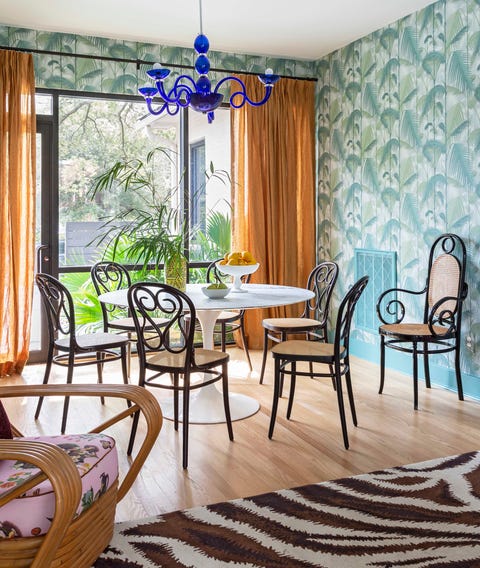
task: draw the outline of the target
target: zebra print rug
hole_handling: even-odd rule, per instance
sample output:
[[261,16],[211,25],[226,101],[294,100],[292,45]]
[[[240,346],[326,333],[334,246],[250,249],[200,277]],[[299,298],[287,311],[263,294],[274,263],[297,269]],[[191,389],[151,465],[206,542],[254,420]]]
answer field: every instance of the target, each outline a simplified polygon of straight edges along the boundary
[[95,564],[95,568],[180,567],[206,568],[229,567],[254,568],[316,567],[335,568],[437,567],[480,568],[480,451],[464,454],[286,490],[165,514],[151,519],[117,524],[113,540]]

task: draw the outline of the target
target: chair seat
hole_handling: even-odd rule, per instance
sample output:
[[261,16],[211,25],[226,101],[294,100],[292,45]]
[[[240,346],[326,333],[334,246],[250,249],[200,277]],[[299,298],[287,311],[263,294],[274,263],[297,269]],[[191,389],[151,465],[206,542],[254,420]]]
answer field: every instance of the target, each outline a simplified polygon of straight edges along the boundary
[[108,327],[113,329],[117,329],[131,331],[135,331],[135,326],[133,318],[129,317],[119,318],[112,320],[108,322]]
[[[408,341],[418,341],[431,340],[433,336],[428,325],[427,324],[411,323],[406,323],[402,324],[387,324],[380,326],[379,331],[380,334],[394,338],[402,338]],[[448,328],[440,326],[432,326],[436,334],[441,336],[445,336],[445,340],[449,337]]]
[[[240,318],[241,317],[241,313],[233,310],[226,310],[221,312],[217,318],[215,323],[218,324],[222,322],[225,322],[234,321]],[[185,314],[185,320],[189,320],[190,319],[190,315],[189,314]]]
[[[175,370],[183,370],[185,367],[185,351],[178,353],[172,353],[168,351],[163,351],[155,354],[147,359],[148,366],[155,366]],[[196,348],[194,357],[196,366],[201,369],[204,368],[210,368],[221,364],[229,359],[229,355],[221,351],[210,350],[201,348]]]
[[[82,481],[82,497],[77,509],[76,517],[87,509],[116,482],[118,475],[118,457],[114,439],[104,434],[84,434],[76,435],[24,437],[20,440],[41,441],[50,443],[64,450],[74,461]],[[50,482],[46,480],[26,492],[22,496],[2,506],[0,523],[4,538],[37,536],[47,533],[55,510],[55,497]],[[0,496],[39,473],[39,469],[22,461],[2,460],[0,464]]]
[[216,321],[216,323],[226,322],[227,323],[230,321],[234,321],[240,318],[241,317],[241,313],[234,311],[230,311],[226,310],[228,311],[222,311],[218,317]]
[[275,331],[279,332],[286,331],[308,331],[317,328],[323,324],[317,320],[297,317],[299,318],[268,318],[263,320],[262,323],[263,327],[271,331]]
[[[81,349],[86,351],[90,350],[92,351],[120,347],[129,343],[129,339],[120,335],[111,333],[97,332],[98,333],[84,334],[76,336],[76,342]],[[63,350],[69,350],[70,342],[69,338],[64,338],[55,341],[56,347]]]
[[[324,343],[319,341],[297,340],[287,340],[274,346],[271,351],[273,355],[281,358],[285,358],[293,360],[300,359],[306,361],[314,360],[320,362],[331,363],[334,358],[334,344]],[[344,356],[345,349],[341,346],[340,353],[340,357]]]

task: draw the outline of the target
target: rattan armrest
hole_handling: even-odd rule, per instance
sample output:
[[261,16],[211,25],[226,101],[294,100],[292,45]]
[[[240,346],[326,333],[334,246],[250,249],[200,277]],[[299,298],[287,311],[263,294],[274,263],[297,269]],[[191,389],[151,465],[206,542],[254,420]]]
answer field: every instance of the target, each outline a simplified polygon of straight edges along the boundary
[[131,464],[129,469],[120,485],[118,492],[118,502],[122,499],[130,488],[138,473],[154,444],[160,431],[163,419],[160,407],[155,397],[150,392],[143,388],[135,385],[77,385],[52,384],[48,385],[26,385],[0,386],[0,398],[50,396],[89,396],[123,398],[132,402],[132,406],[115,415],[110,419],[91,429],[90,433],[99,433],[137,412],[143,415],[146,425],[146,433],[142,444]]
[[0,440],[0,460],[20,460],[36,466],[43,472],[0,497],[0,507],[41,482],[47,477],[52,485],[55,498],[55,512],[50,528],[46,534],[40,549],[32,565],[33,568],[49,566],[63,537],[73,518],[81,498],[82,490],[80,476],[72,459],[61,449],[51,444],[38,441],[16,440]]

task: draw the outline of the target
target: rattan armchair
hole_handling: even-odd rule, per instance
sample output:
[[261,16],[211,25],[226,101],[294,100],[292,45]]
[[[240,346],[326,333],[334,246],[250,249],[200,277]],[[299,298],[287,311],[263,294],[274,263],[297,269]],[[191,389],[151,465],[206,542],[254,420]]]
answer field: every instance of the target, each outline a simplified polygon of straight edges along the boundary
[[[12,505],[20,497],[25,498],[26,492],[38,491],[37,487],[46,480],[50,482],[54,497],[54,514],[47,532],[39,536],[4,535],[8,538],[0,538],[0,567],[27,566],[38,568],[65,566],[72,568],[89,568],[108,544],[112,537],[116,505],[128,492],[154,444],[162,425],[162,415],[158,403],[152,394],[140,387],[132,385],[24,385],[0,387],[0,399],[4,401],[12,397],[63,396],[111,397],[126,399],[132,405],[91,430],[87,434],[97,434],[138,412],[143,416],[146,426],[146,434],[138,451],[120,484],[115,478],[106,490],[78,515],[78,509],[82,494],[82,483],[78,465],[67,452],[56,445],[33,439],[23,439],[16,428],[12,427],[14,439],[0,439],[0,464],[7,460],[19,460],[20,465],[30,464],[39,469],[22,483],[12,483],[12,489],[0,485],[0,527],[8,526],[3,512],[8,504]],[[67,435],[59,437],[66,441],[70,440]]]

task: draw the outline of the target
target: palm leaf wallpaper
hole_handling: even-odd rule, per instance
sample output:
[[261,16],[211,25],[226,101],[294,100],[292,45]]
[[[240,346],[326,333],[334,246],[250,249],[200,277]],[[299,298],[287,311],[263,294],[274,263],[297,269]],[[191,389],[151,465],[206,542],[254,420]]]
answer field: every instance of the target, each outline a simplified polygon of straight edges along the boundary
[[[319,259],[334,258],[341,267],[340,284],[336,291],[336,305],[354,279],[354,249],[361,248],[397,251],[398,284],[419,289],[423,287],[429,246],[438,234],[449,231],[458,233],[467,243],[469,294],[464,312],[463,335],[473,337],[475,349],[480,350],[480,206],[480,0],[440,0],[426,8],[369,35],[317,61],[307,61],[215,52],[210,53],[213,68],[259,72],[270,66],[276,73],[301,77],[318,76],[316,108],[317,120],[317,206],[318,210],[317,251]],[[135,60],[193,65],[193,49],[31,30],[0,25],[0,45],[44,51],[61,51],[61,57],[45,53],[34,54],[37,87],[105,93],[137,94],[137,88],[145,82],[146,65],[136,65]],[[467,377],[465,388],[466,393],[479,395],[480,359],[475,351],[463,349],[462,368]],[[378,357],[378,338],[376,334],[355,330],[355,343],[361,345],[363,356]],[[436,357],[435,362],[448,373],[453,364],[448,358]],[[79,54],[94,56],[90,58],[72,57]]]
[[[317,63],[316,74],[319,78],[317,103],[318,183],[318,251],[321,258],[329,257],[339,262],[343,278],[337,293],[337,302],[354,279],[354,248],[368,248],[397,251],[398,256],[398,283],[403,287],[423,288],[430,244],[442,232],[455,232],[465,240],[468,251],[468,269],[469,295],[464,313],[463,336],[472,336],[476,349],[480,349],[480,279],[479,275],[480,213],[480,0],[441,0],[329,55]],[[474,351],[463,348],[462,369],[471,380],[480,375],[480,359]],[[378,340],[375,334],[355,331],[356,342],[372,346],[371,353],[377,352]],[[447,369],[453,367],[453,360],[436,356],[431,362]],[[474,386],[469,393],[480,394],[479,386]]]

